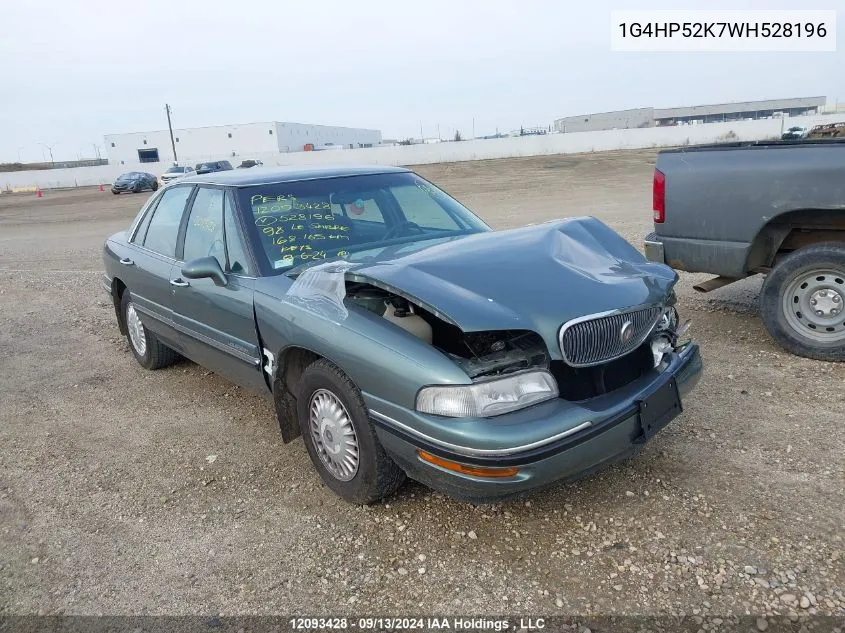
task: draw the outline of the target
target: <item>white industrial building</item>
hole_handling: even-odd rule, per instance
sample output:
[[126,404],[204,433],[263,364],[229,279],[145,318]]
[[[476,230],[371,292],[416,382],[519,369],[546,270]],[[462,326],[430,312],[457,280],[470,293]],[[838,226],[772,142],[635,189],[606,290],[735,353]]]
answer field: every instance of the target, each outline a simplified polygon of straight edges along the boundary
[[561,118],[554,121],[554,127],[557,132],[578,132],[655,127],[707,123],[816,115],[822,113],[826,107],[827,97],[811,97],[726,103],[686,107],[656,108],[651,107],[609,112],[578,115]]
[[228,159],[234,165],[242,160],[267,157],[283,153],[334,148],[354,148],[379,146],[381,139],[381,131],[376,130],[272,121],[255,123],[192,128],[173,129],[173,143],[168,130],[105,135],[105,143],[109,164],[158,163],[168,165],[174,162],[173,144],[180,164],[190,165],[201,161]]

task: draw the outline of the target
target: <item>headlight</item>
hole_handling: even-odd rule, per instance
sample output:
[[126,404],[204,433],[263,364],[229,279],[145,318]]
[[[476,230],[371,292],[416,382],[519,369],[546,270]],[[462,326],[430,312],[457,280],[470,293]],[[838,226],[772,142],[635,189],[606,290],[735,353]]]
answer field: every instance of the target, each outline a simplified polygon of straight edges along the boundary
[[554,378],[547,371],[530,371],[501,378],[465,385],[426,387],[420,390],[416,402],[416,408],[419,412],[451,417],[489,417],[514,411],[558,396],[558,389]]

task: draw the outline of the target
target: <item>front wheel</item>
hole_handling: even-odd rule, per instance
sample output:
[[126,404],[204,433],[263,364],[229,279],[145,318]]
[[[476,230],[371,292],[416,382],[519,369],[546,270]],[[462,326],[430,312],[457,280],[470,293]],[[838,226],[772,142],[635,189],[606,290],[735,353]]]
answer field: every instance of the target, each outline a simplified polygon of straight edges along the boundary
[[393,462],[379,442],[369,421],[366,408],[360,393],[352,381],[332,363],[322,359],[311,364],[303,372],[297,392],[297,411],[302,436],[312,462],[326,485],[340,497],[352,503],[369,504],[387,496],[399,488],[405,478],[404,472]]
[[157,191],[157,190],[159,187],[159,183],[156,181],[154,181],[151,187],[153,192]]
[[761,312],[763,321],[772,337],[787,350],[799,356],[826,361],[845,361],[845,243],[830,242],[812,245],[793,252],[776,265],[764,282],[761,297]]

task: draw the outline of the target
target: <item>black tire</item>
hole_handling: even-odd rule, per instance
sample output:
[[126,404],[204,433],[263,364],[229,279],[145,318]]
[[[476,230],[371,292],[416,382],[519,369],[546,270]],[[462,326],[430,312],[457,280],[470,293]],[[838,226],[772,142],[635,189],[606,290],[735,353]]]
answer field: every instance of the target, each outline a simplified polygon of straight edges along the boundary
[[[842,331],[845,326],[845,313],[842,308],[834,307],[845,305],[845,243],[830,242],[816,244],[796,250],[779,262],[767,277],[763,285],[760,301],[761,316],[768,331],[774,340],[787,350],[799,356],[826,361],[845,361],[845,340],[842,336]],[[831,302],[825,305],[826,312],[823,324],[812,315],[805,314],[805,293],[809,293],[816,287],[833,289],[824,292],[830,292]],[[801,278],[809,275],[811,287],[805,289]],[[787,319],[785,305],[789,305],[793,311]],[[816,271],[820,272],[817,277],[810,274]]]
[[143,327],[143,335],[145,342],[145,348],[142,355],[136,348],[129,330],[128,310],[132,302],[130,292],[125,290],[121,298],[121,312],[123,321],[127,328],[127,340],[131,351],[137,362],[147,370],[156,370],[173,364],[181,357],[178,353],[162,343],[154,333]]
[[[302,374],[297,390],[297,412],[302,436],[311,460],[326,486],[346,501],[358,504],[369,504],[384,498],[397,490],[405,480],[405,473],[395,464],[382,447],[368,418],[367,411],[359,390],[343,372],[327,360],[321,359],[308,366]],[[358,443],[358,467],[354,477],[347,481],[343,481],[330,472],[318,454],[309,424],[309,412],[312,398],[319,390],[327,391],[340,400],[347,412]]]
[[157,191],[157,190],[159,187],[159,183],[156,181],[154,181],[151,188],[153,192]]
[[113,188],[111,191],[114,195],[118,195],[121,193]]

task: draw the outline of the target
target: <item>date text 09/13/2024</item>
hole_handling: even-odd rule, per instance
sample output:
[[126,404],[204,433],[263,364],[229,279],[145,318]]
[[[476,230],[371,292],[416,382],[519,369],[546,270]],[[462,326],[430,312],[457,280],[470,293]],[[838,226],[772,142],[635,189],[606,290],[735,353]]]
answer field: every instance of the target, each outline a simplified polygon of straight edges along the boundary
[[513,620],[503,619],[454,616],[456,617],[368,617],[350,618],[344,617],[328,618],[295,617],[287,620],[293,630],[313,631],[318,630],[341,630],[345,629],[372,630],[483,630],[496,631],[519,630],[541,630],[545,628],[545,619],[520,617]]

